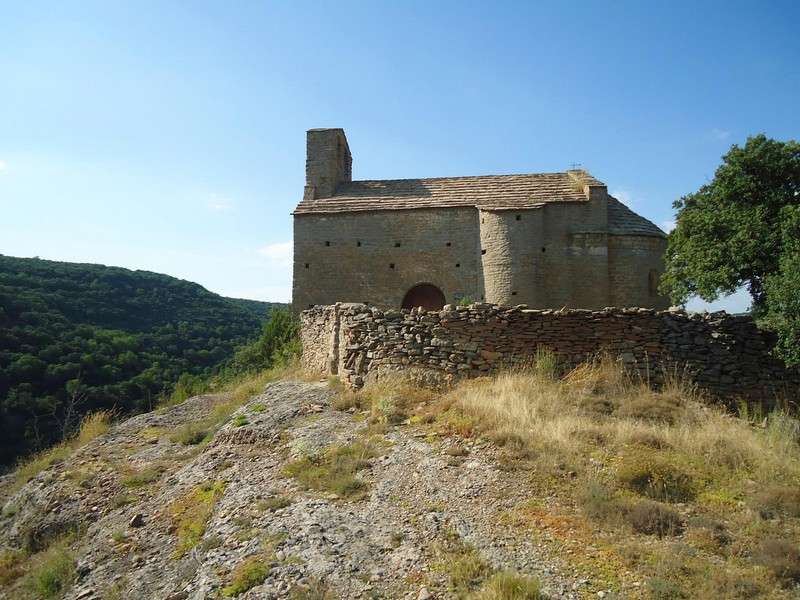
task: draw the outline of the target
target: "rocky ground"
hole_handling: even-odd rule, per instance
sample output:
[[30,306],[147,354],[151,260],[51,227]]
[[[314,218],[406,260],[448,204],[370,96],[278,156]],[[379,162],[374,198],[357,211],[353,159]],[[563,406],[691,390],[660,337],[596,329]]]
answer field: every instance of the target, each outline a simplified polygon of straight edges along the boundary
[[[0,523],[0,548],[37,550],[56,535],[73,530],[86,531],[74,545],[78,578],[64,597],[77,600],[109,598],[184,599],[222,598],[237,566],[250,559],[269,563],[269,574],[262,583],[243,593],[240,598],[458,598],[444,563],[470,548],[496,569],[510,569],[537,577],[549,598],[610,597],[601,581],[588,581],[552,551],[553,545],[520,524],[522,512],[548,506],[554,499],[530,497],[518,471],[501,468],[497,449],[485,442],[430,435],[423,424],[405,424],[368,434],[366,416],[356,411],[336,411],[329,406],[334,395],[325,382],[278,381],[248,403],[202,447],[174,441],[176,430],[208,417],[218,400],[215,396],[197,396],[180,405],[128,419],[29,482],[6,501]],[[376,452],[359,476],[370,484],[365,500],[350,501],[330,492],[305,489],[284,470],[290,461],[368,438]],[[195,544],[181,540],[188,521],[206,508],[210,511],[204,532],[201,527]],[[594,547],[570,547],[568,531],[558,544],[563,554],[584,553],[591,557]],[[638,596],[638,582],[630,581],[629,596]],[[0,591],[0,598],[15,598],[13,590]]]

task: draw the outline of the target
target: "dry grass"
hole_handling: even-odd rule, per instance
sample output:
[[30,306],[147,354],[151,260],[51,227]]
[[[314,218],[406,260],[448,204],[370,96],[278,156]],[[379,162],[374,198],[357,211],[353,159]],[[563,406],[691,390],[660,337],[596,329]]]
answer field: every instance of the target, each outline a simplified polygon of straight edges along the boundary
[[[561,377],[536,364],[491,378],[469,380],[442,394],[433,389],[413,396],[414,381],[395,380],[365,392],[373,420],[395,424],[436,421],[428,429],[437,434],[488,438],[505,450],[501,467],[523,472],[532,492],[557,498],[564,511],[559,518],[575,524],[572,536],[585,535],[587,543],[597,543],[593,526],[604,531],[603,561],[588,562],[577,556],[569,558],[588,578],[617,576],[603,570],[612,565],[642,582],[645,598],[718,598],[720,589],[730,598],[789,598],[796,590],[800,520],[800,420],[786,412],[776,411],[766,416],[739,418],[707,402],[676,378],[657,392],[630,375],[608,356],[577,368]],[[547,514],[529,510],[530,531],[547,524]],[[620,550],[631,539],[640,539],[635,558]]]
[[101,410],[85,416],[77,432],[73,437],[37,454],[19,465],[14,472],[12,482],[4,491],[3,496],[9,496],[18,490],[34,477],[45,470],[69,457],[75,450],[84,446],[109,430],[116,415],[114,411],[108,410]]

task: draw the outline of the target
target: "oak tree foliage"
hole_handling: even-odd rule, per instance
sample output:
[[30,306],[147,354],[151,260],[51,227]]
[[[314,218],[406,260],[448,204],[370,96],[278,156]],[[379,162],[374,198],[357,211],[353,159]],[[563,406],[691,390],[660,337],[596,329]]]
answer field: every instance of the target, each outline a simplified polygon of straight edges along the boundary
[[746,285],[752,299],[752,311],[777,331],[779,336],[778,352],[791,364],[800,361],[799,341],[800,315],[800,200],[800,143],[795,141],[781,142],[759,135],[748,138],[744,146],[733,145],[711,181],[695,192],[682,197],[672,205],[677,211],[675,229],[669,233],[665,272],[660,289],[680,305],[694,295],[711,302]]

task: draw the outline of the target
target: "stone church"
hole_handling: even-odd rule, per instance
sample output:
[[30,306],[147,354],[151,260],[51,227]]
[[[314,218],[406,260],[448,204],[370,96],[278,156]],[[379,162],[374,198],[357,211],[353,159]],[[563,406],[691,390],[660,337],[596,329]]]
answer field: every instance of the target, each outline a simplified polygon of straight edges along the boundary
[[669,307],[669,300],[658,293],[659,275],[664,271],[665,233],[608,194],[606,185],[582,170],[551,173],[388,180],[353,181],[351,153],[343,129],[313,129],[307,132],[306,184],[303,198],[294,212],[293,310],[297,312],[318,304],[360,302],[386,309],[421,307],[435,309],[464,300],[509,305],[525,304],[532,308]]

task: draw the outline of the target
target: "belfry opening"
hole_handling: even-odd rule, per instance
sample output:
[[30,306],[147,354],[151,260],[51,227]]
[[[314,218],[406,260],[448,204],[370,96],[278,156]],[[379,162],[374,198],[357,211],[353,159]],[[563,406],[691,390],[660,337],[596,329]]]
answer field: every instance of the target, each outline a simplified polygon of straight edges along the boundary
[[431,284],[424,283],[415,286],[408,290],[403,299],[401,308],[410,309],[421,306],[427,310],[441,310],[447,302],[442,291],[437,287]]

